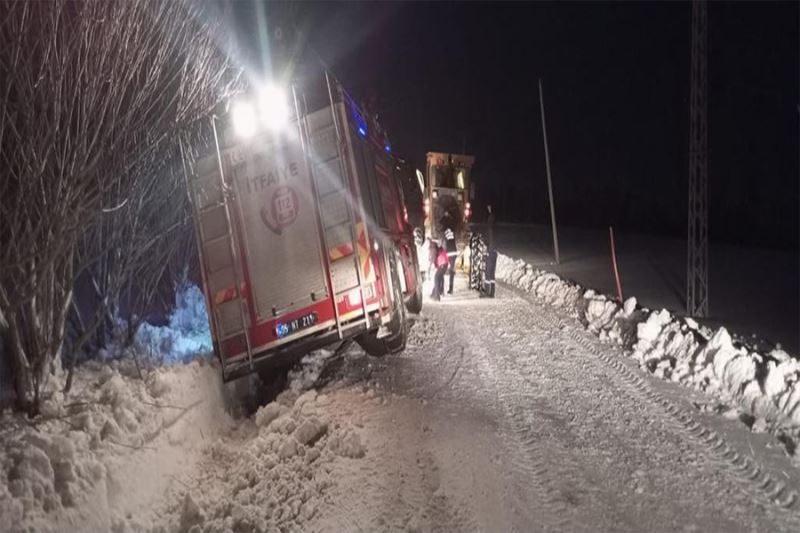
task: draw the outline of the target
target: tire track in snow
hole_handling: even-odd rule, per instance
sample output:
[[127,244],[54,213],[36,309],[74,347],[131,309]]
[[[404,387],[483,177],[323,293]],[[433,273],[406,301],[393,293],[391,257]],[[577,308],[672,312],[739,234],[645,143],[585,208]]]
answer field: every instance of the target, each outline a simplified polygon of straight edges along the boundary
[[[531,418],[542,413],[535,408],[540,399],[523,391],[529,388],[524,376],[516,368],[501,364],[486,348],[486,332],[469,327],[471,320],[454,320],[451,313],[441,314],[441,320],[452,323],[445,329],[463,344],[465,339],[473,361],[481,366],[480,374],[492,381],[489,390],[476,391],[483,395],[486,402],[501,411],[500,425],[508,430],[503,432],[510,450],[513,489],[509,495],[513,508],[522,522],[521,526],[512,521],[512,532],[530,531],[532,524],[544,531],[564,531],[587,530],[587,525],[576,523],[575,512],[556,481],[566,479],[577,479],[579,468],[567,453],[563,453],[549,446],[541,429],[546,426]],[[464,364],[464,348],[462,348],[457,370]],[[526,501],[525,495],[531,492],[535,501]],[[548,424],[546,429],[553,431],[558,424]],[[499,351],[505,348],[494,343],[492,347]],[[559,455],[558,460],[554,460],[554,455]]]
[[458,361],[455,366],[451,374],[447,380],[437,388],[433,392],[429,397],[426,397],[426,400],[435,400],[439,393],[446,389],[450,387],[461,370],[463,364],[465,348],[462,346],[460,349],[460,355]]
[[[539,309],[536,314],[553,331],[561,331],[575,346],[588,351],[613,371],[636,397],[657,406],[666,417],[665,422],[686,440],[693,447],[700,450],[709,461],[720,466],[722,471],[748,496],[779,511],[795,509],[798,499],[798,492],[772,476],[756,460],[740,454],[717,433],[696,420],[689,412],[655,391],[638,375],[619,359],[625,354],[617,353],[609,356],[609,351],[618,352],[617,346],[604,345],[598,346],[598,340],[587,335],[583,329],[577,329],[566,324],[566,320],[576,320],[572,318],[565,319],[560,311],[544,306],[529,295],[515,288],[505,287]],[[791,519],[797,515],[789,515]]]
[[[513,311],[512,322],[499,327],[500,338],[492,343],[493,352],[504,357],[495,359],[488,369],[500,367],[505,371],[495,387],[507,408],[507,416],[528,457],[527,465],[531,465],[521,477],[521,483],[529,486],[531,480],[537,481],[539,491],[548,507],[548,515],[557,517],[542,525],[545,531],[576,531],[619,530],[625,522],[624,509],[616,507],[614,490],[609,490],[606,479],[593,477],[587,470],[586,458],[581,455],[582,422],[566,408],[564,403],[575,399],[584,408],[587,400],[574,392],[582,387],[575,381],[574,366],[569,357],[560,359],[553,356],[548,340],[558,341],[558,335],[552,335],[552,330],[537,322],[526,302],[520,300],[516,308],[505,302],[500,310],[487,316],[499,324]],[[614,446],[619,448],[625,444],[606,434],[606,444],[614,440]],[[529,328],[520,334],[520,323],[540,331],[533,333]],[[485,337],[474,341],[479,345],[487,342]],[[488,357],[478,357],[478,361],[486,361]],[[557,345],[556,350],[564,349]]]
[[[525,413],[520,407],[530,408],[531,404],[518,396],[503,392],[500,387],[499,406],[505,414],[500,426],[505,426],[509,431],[503,434],[510,436],[510,448],[518,453],[511,454],[513,461],[511,465],[514,484],[518,489],[512,493],[513,503],[519,514],[526,518],[523,526],[513,527],[512,531],[527,531],[531,524],[535,524],[545,531],[573,531],[578,529],[573,522],[570,510],[555,483],[556,479],[570,478],[571,474],[567,472],[570,461],[565,457],[557,463],[559,467],[556,471],[553,467],[553,450],[543,448],[541,435],[537,434]],[[535,496],[535,502],[526,502],[523,496],[528,490],[532,490]],[[537,504],[533,509],[531,503]]]
[[755,460],[740,454],[717,433],[700,423],[687,411],[653,390],[638,376],[621,362],[600,351],[587,340],[574,336],[575,343],[582,346],[618,372],[624,381],[638,392],[640,396],[661,407],[671,418],[673,422],[672,426],[678,429],[688,440],[704,449],[704,453],[726,469],[727,473],[736,479],[750,496],[758,498],[764,503],[787,509],[795,508],[798,498],[797,491],[789,488],[782,482],[776,480]]

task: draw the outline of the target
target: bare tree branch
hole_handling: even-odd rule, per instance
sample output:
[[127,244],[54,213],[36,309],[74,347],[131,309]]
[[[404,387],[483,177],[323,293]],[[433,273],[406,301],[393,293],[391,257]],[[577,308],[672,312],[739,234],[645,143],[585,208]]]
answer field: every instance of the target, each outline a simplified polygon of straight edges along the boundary
[[[224,52],[217,48],[213,25],[204,16],[205,5],[179,1],[104,1],[56,0],[49,2],[0,2],[0,257],[0,335],[5,339],[15,377],[15,388],[19,404],[34,413],[53,361],[59,358],[64,347],[65,330],[78,276],[92,275],[98,294],[83,328],[101,329],[92,323],[115,313],[121,288],[141,274],[148,255],[166,243],[178,225],[182,191],[165,188],[158,181],[169,175],[179,138],[194,139],[201,134],[200,121],[234,90],[237,78]],[[153,211],[154,202],[162,208],[177,207],[172,213]]]

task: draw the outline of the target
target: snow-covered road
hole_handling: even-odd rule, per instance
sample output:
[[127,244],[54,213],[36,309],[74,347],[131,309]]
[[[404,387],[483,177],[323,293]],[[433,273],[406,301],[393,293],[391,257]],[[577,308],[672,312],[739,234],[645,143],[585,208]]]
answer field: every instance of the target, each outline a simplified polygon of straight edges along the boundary
[[[495,299],[479,299],[460,277],[455,295],[425,306],[422,315],[414,316],[406,351],[379,359],[367,357],[355,344],[340,357],[318,351],[299,372],[293,372],[284,391],[253,414],[228,417],[212,385],[215,369],[196,364],[162,369],[145,385],[113,370],[89,404],[102,408],[105,396],[124,399],[112,404],[143,412],[151,405],[188,405],[176,423],[171,418],[142,445],[123,447],[124,430],[107,446],[101,434],[94,445],[65,452],[59,437],[16,436],[12,439],[38,446],[46,455],[9,447],[9,493],[0,492],[0,516],[38,531],[280,531],[800,531],[800,473],[775,435],[752,432],[734,416],[721,416],[716,401],[698,391],[647,375],[614,344],[602,342],[575,318],[502,284]],[[67,415],[69,440],[84,433]],[[243,390],[243,380],[227,390],[228,398]]]
[[[479,299],[461,283],[456,295],[427,306],[412,326],[410,343],[405,353],[380,359],[369,358],[353,347],[333,369],[319,397],[291,411],[319,417],[329,427],[315,468],[298,459],[293,489],[303,496],[295,509],[277,513],[246,504],[238,513],[229,510],[241,499],[236,471],[264,471],[253,462],[274,462],[274,454],[264,453],[263,435],[249,419],[242,422],[238,435],[228,440],[229,455],[218,453],[220,476],[197,476],[187,486],[197,501],[229,500],[228,511],[216,511],[215,516],[235,516],[212,524],[247,527],[274,524],[285,529],[330,531],[800,531],[792,490],[800,486],[795,469],[771,436],[751,434],[744,425],[698,409],[706,400],[681,387],[648,378],[609,345],[600,343],[576,321],[507,288],[501,288],[498,299]],[[343,434],[356,437],[358,453],[329,452]],[[182,500],[173,507],[171,526],[176,527],[187,507]],[[244,502],[264,502],[250,493]],[[291,476],[292,467],[277,476]],[[226,488],[214,487],[214,478]]]
[[[340,375],[352,384],[338,387],[329,395],[341,416],[358,419],[368,454],[355,468],[342,467],[312,530],[357,530],[610,531],[796,531],[800,527],[796,510],[785,509],[771,500],[756,467],[783,478],[789,487],[798,487],[798,477],[779,449],[765,447],[770,439],[749,433],[744,426],[699,415],[685,389],[647,379],[638,370],[593,352],[614,350],[586,334],[577,322],[505,289],[496,300],[482,300],[463,290],[440,304],[429,304],[412,329],[413,342],[404,354],[375,362],[352,354]],[[705,442],[703,431],[715,430],[724,446]],[[365,398],[358,390],[379,391],[375,397]]]

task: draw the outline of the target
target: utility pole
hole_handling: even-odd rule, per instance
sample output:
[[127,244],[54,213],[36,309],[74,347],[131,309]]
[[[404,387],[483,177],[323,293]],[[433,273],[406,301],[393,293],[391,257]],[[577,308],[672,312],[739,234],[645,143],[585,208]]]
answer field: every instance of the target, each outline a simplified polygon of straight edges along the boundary
[[539,88],[541,115],[543,132],[547,179],[550,209],[554,248],[554,252],[556,264],[560,264],[559,244],[558,241],[554,202],[551,175],[547,137],[546,131],[545,116],[543,100],[543,94],[541,77],[539,79]]
[[707,8],[705,0],[693,0],[692,5],[691,67],[690,76],[690,129],[688,199],[687,297],[687,313],[693,316],[703,317],[708,315],[709,309],[708,286],[708,269],[709,265],[708,246],[708,187],[707,172],[708,168],[707,149],[708,140],[707,117],[707,68],[706,64],[707,42]]

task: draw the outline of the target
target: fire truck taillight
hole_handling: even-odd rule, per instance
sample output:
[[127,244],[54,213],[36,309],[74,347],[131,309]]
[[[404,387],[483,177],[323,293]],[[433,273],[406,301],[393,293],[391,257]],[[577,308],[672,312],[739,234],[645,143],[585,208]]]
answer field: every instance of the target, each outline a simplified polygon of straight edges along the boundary
[[405,223],[408,223],[409,219],[407,210],[406,206],[403,206],[403,210],[404,218]]
[[423,210],[426,217],[430,214],[430,200],[427,198],[425,198],[423,204]]
[[464,218],[468,220],[471,214],[471,206],[470,202],[466,202],[464,212]]

